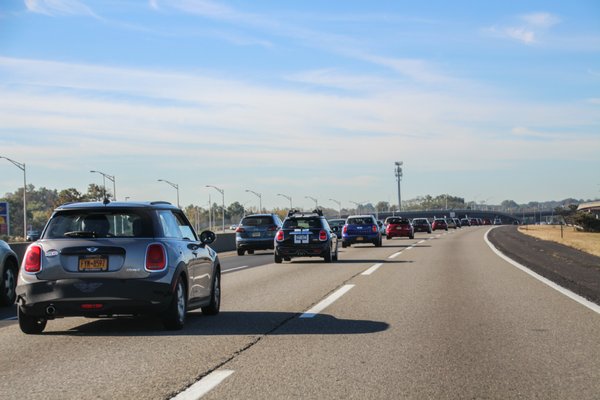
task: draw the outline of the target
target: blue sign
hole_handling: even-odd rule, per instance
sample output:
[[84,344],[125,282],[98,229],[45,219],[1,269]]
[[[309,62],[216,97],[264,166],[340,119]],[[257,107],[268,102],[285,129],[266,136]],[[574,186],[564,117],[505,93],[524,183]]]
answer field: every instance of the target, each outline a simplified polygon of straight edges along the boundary
[[8,235],[9,233],[9,204],[6,202],[0,202],[0,234],[3,235]]

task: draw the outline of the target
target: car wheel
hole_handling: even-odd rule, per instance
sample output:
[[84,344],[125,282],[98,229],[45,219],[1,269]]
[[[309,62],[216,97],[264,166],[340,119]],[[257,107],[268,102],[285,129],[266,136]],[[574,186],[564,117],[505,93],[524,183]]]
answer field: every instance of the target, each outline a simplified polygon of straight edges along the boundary
[[181,276],[179,276],[175,287],[175,289],[172,300],[163,318],[163,324],[167,330],[179,330],[183,328],[185,322],[187,309],[187,296],[186,289]]
[[17,268],[15,264],[12,260],[7,260],[4,271],[3,271],[0,284],[0,305],[10,305],[14,304],[16,297]]
[[238,256],[243,256],[245,252],[243,249],[237,249],[237,252]]
[[342,248],[346,248],[347,246],[348,245],[344,242],[342,242]]
[[289,257],[283,257],[283,260],[286,261],[291,261],[291,258]]
[[22,332],[28,334],[38,334],[42,333],[46,326],[47,320],[44,318],[33,316],[28,315],[22,311],[21,307],[17,307],[17,314],[18,318],[19,326]]
[[409,238],[410,239],[414,239],[414,235],[410,235]]
[[323,258],[324,258],[324,262],[329,263],[333,262],[332,261],[332,257],[331,250],[330,247],[326,253]]
[[276,254],[274,256],[274,262],[277,263],[282,263],[282,257]]
[[390,240],[392,238],[390,236],[386,236],[386,240]]
[[217,315],[220,310],[221,297],[220,274],[220,270],[217,268],[215,271],[215,275],[213,281],[211,296],[211,299],[209,305],[205,307],[201,307],[202,313],[208,315]]
[[254,250],[248,250],[248,254],[254,254]]
[[335,251],[332,257],[332,260],[335,262],[339,261],[338,260],[338,248],[336,244],[336,246]]

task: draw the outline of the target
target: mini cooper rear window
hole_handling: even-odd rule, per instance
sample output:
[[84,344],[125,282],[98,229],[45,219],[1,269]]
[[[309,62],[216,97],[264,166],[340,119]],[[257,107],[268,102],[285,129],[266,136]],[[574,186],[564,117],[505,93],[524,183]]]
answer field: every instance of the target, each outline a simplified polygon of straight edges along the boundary
[[119,237],[153,237],[152,221],[145,213],[132,210],[99,210],[87,209],[85,210],[78,210],[60,211],[53,215],[44,234],[44,238],[48,239],[69,238],[96,238]]
[[348,224],[355,225],[370,225],[374,224],[374,223],[373,219],[369,218],[355,217],[348,219]]
[[323,228],[320,218],[289,218],[284,221],[283,226],[284,229],[302,229],[319,228],[317,229]]
[[409,220],[405,218],[390,218],[388,221],[389,224],[409,224]]
[[274,225],[273,218],[268,216],[265,216],[261,217],[247,217],[245,218],[241,221],[241,225],[250,226],[263,226]]

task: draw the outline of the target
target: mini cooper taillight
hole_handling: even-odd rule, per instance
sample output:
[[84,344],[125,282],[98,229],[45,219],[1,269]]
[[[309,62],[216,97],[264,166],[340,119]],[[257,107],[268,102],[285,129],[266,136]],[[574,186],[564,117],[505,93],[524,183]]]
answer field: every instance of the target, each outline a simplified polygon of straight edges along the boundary
[[372,228],[372,232],[378,232],[378,227],[377,225],[373,225]]
[[325,230],[320,230],[319,235],[319,240],[322,241],[327,241],[327,234]]
[[280,229],[277,233],[276,236],[276,241],[283,241],[284,239],[284,234],[283,230]]
[[38,273],[41,269],[41,253],[42,255],[41,247],[37,245],[30,245],[27,250],[24,259],[24,268],[26,272],[31,273]]
[[344,225],[342,231],[342,233],[347,233],[348,229],[348,226],[346,225]]
[[149,245],[147,249],[146,254],[145,269],[149,271],[160,271],[166,268],[167,264],[167,261],[165,249],[162,244],[155,243]]

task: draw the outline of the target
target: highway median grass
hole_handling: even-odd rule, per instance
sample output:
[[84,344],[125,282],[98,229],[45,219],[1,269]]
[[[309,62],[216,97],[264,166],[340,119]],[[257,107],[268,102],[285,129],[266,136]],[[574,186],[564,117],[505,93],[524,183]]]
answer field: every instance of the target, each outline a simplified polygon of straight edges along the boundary
[[569,246],[596,256],[600,257],[600,233],[590,233],[577,231],[573,226],[563,226],[561,238],[561,225],[525,225],[519,227],[519,232],[544,240],[552,241],[558,243]]

